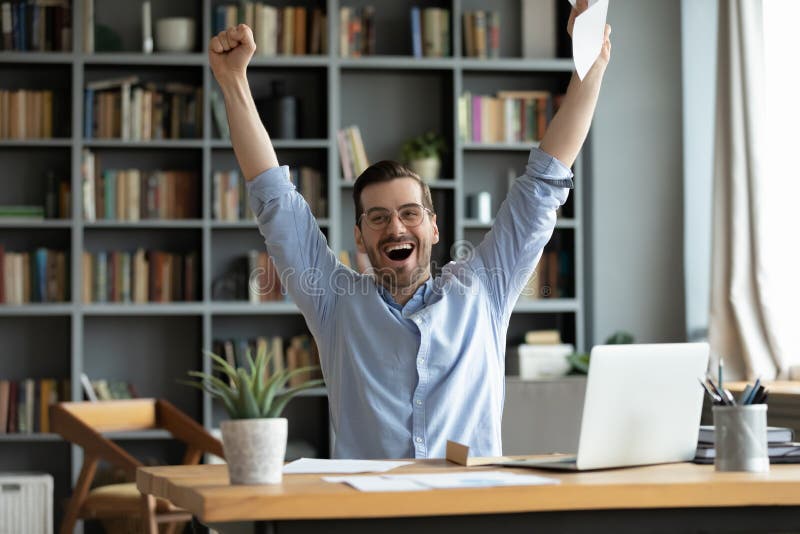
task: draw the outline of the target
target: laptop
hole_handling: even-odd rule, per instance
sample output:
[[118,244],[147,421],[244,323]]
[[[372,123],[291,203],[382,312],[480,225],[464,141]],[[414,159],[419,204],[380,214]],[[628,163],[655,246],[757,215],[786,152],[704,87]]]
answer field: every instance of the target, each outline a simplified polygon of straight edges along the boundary
[[555,460],[512,460],[501,463],[506,466],[566,470],[588,470],[676,462],[690,461],[695,457],[704,392],[698,383],[698,378],[706,375],[710,349],[707,343],[682,343],[675,344],[604,345],[593,347],[591,355],[577,455],[561,457]]

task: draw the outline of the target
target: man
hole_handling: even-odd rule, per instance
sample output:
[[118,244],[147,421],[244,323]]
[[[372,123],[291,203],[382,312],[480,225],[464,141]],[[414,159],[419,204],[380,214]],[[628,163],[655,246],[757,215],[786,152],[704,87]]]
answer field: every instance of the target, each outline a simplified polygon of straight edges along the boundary
[[[500,209],[494,227],[469,258],[446,264],[437,278],[431,276],[430,253],[439,236],[428,188],[412,173],[394,162],[381,162],[364,171],[353,188],[356,211],[355,241],[360,251],[367,253],[376,275],[372,278],[357,274],[337,261],[303,198],[289,181],[287,167],[280,167],[268,135],[257,114],[246,78],[246,68],[256,48],[250,28],[240,25],[217,34],[210,42],[210,64],[224,95],[234,151],[248,185],[250,201],[268,250],[291,296],[303,314],[319,347],[335,433],[334,456],[340,458],[443,457],[448,438],[468,444],[477,456],[501,455],[501,423],[504,394],[504,361],[506,334],[511,311],[554,228],[557,208],[565,202],[572,184],[571,167],[586,137],[610,54],[610,27],[606,28],[603,52],[582,82],[574,73],[564,100],[538,148],[531,151],[525,175],[518,179]],[[570,36],[575,16],[587,8],[586,0],[581,0],[571,14],[568,29]]]

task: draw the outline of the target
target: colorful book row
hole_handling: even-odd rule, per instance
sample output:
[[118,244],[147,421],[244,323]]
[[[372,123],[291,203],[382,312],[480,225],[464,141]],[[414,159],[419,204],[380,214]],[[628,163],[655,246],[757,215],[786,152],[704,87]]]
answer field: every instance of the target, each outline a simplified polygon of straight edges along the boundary
[[194,171],[162,170],[145,171],[137,169],[118,170],[110,169],[100,170],[95,154],[85,149],[83,150],[82,173],[83,212],[85,221],[107,220],[132,221],[160,219],[168,220],[200,218],[199,196],[199,177]]
[[0,139],[49,139],[53,137],[53,91],[47,90],[42,91],[26,90],[0,90]]
[[69,298],[68,289],[68,255],[64,252],[43,248],[38,248],[33,252],[13,252],[4,250],[4,246],[0,243],[0,303],[13,304],[66,302]]
[[450,11],[445,9],[432,7],[427,8],[411,7],[411,23],[412,53],[414,57],[449,57],[451,53]]
[[342,6],[339,12],[340,57],[359,57],[365,55],[374,55],[376,51],[375,20],[375,10],[373,6],[356,7]]
[[63,0],[16,0],[0,2],[0,27],[2,31],[2,51],[34,51],[38,52],[57,51],[71,51],[72,31],[72,13],[70,2]]
[[203,88],[176,82],[162,83],[141,82],[137,75],[119,78],[91,81],[86,84],[84,95],[84,137],[89,140],[94,138],[139,141],[171,139],[188,139],[202,137],[203,113]]
[[20,380],[0,379],[0,434],[21,434],[44,433],[50,432],[49,406],[57,402],[70,400],[70,379],[57,380],[48,378],[44,379],[29,378]]
[[246,24],[252,29],[256,45],[256,54],[261,56],[321,54],[327,54],[327,18],[322,9],[291,6],[277,7],[260,3],[245,1],[237,5],[231,4],[217,5],[214,16],[214,34],[234,26],[240,23]]
[[554,112],[553,95],[546,91],[499,91],[496,96],[484,95],[475,95],[467,91],[459,97],[458,110],[459,135],[463,141],[477,143],[527,143],[540,141]]
[[463,33],[464,57],[487,58],[498,58],[500,53],[500,13],[495,11],[476,10],[463,12]]
[[197,253],[193,252],[183,254],[166,252],[157,250],[146,250],[139,248],[135,252],[117,251],[83,252],[82,259],[83,293],[82,298],[84,303],[132,303],[194,301],[198,300],[199,263]]
[[349,126],[337,132],[337,141],[343,174],[343,179],[348,182],[354,181],[369,165],[369,163],[360,130],[358,126]]

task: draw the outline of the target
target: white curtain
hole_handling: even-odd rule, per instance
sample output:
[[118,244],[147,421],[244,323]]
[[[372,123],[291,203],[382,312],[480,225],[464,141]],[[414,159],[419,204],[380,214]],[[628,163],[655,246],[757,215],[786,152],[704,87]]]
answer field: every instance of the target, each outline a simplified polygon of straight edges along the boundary
[[782,351],[776,335],[774,318],[775,308],[767,291],[765,261],[766,226],[763,220],[770,207],[762,184],[766,178],[765,102],[762,0],[722,0],[719,4],[716,126],[715,133],[713,208],[712,225],[712,266],[709,327],[709,338],[715,358],[723,356],[726,379],[762,377],[768,379],[785,377],[788,369],[788,357]]

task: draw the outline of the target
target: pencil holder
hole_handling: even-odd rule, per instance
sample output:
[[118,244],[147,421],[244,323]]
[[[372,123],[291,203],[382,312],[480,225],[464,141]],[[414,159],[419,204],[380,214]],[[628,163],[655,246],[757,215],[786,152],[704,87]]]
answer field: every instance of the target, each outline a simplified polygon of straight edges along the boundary
[[753,404],[751,405],[721,406],[712,406],[715,441],[715,470],[720,471],[735,471],[764,472],[769,471],[769,460],[767,444],[767,404]]

